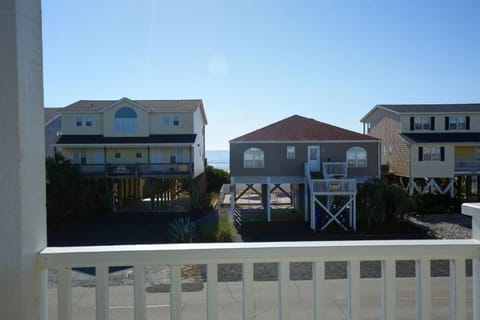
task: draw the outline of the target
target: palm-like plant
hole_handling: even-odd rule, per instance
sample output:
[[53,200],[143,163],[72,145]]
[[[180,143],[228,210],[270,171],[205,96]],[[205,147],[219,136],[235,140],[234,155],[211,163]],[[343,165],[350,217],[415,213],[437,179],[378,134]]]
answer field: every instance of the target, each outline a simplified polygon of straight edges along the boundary
[[170,223],[169,227],[169,231],[170,237],[172,242],[185,243],[192,243],[196,239],[197,235],[197,228],[195,223],[191,221],[190,217],[184,217],[182,218],[177,218]]

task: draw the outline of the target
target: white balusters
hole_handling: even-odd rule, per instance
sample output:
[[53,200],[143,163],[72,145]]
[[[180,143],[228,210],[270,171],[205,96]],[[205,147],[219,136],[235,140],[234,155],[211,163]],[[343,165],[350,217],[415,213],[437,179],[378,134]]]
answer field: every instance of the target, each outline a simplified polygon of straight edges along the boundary
[[385,260],[381,262],[382,279],[381,290],[381,320],[396,319],[396,262],[393,260]]
[[359,315],[360,306],[359,301],[360,296],[359,292],[360,286],[360,262],[355,260],[347,261],[348,285],[348,320],[356,320],[360,318]]
[[71,271],[71,267],[66,267],[58,269],[58,276],[57,299],[58,307],[57,305],[58,311],[58,319],[71,320],[72,318],[72,294]]
[[217,263],[211,263],[207,265],[207,320],[217,320],[218,318],[217,304],[218,298],[218,282],[217,278],[218,276],[217,267]]
[[289,279],[289,261],[283,261],[278,264],[278,271],[279,293],[279,316],[280,320],[290,320],[289,313],[289,303],[288,299],[289,299],[288,293]]
[[177,264],[173,264],[175,265],[171,265],[170,298],[170,312],[172,320],[182,320],[182,288],[181,269],[181,265]]
[[325,288],[326,290],[325,281],[325,265],[324,261],[315,261],[313,264],[313,319],[316,320],[324,319],[326,315],[325,308]]
[[109,294],[108,281],[109,275],[107,266],[97,266],[96,269],[96,320],[109,320]]
[[253,302],[254,300],[252,287],[253,285],[253,263],[248,262],[243,264],[243,268],[242,272],[243,276],[243,308],[242,306],[243,314],[243,320],[254,320],[254,315]]
[[134,268],[134,312],[135,320],[146,320],[146,308],[145,285],[145,265],[135,265]]
[[425,259],[415,260],[416,280],[416,319],[426,320],[431,319],[431,279],[430,260]]

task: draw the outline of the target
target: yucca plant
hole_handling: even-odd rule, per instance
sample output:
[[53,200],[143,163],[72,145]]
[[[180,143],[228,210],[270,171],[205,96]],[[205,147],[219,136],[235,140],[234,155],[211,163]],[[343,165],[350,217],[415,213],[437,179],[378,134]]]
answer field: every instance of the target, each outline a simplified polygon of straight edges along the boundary
[[182,218],[177,218],[170,223],[169,228],[169,232],[170,238],[172,242],[185,243],[192,243],[196,239],[197,235],[197,228],[194,222],[188,217],[180,217]]

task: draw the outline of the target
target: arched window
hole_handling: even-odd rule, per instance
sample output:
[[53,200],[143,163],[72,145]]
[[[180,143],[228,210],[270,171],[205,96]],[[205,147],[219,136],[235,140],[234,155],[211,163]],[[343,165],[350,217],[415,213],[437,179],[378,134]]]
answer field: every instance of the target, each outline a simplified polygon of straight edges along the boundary
[[114,125],[114,131],[117,133],[138,133],[138,117],[136,112],[132,108],[128,107],[122,107],[116,111],[114,116],[115,120]]
[[257,148],[249,148],[244,151],[244,168],[264,168],[264,153],[261,149]]
[[348,167],[353,168],[360,168],[367,167],[367,152],[364,148],[360,147],[352,147],[347,150],[346,155]]

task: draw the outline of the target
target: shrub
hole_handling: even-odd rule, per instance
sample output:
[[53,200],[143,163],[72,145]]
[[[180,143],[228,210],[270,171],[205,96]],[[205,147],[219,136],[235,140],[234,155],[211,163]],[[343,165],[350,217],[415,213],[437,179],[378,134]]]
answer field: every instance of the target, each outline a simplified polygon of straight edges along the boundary
[[229,216],[225,214],[221,214],[219,217],[218,222],[216,234],[216,240],[220,242],[231,242],[233,241],[234,229],[232,222]]
[[207,192],[219,192],[223,184],[227,184],[230,183],[230,175],[227,171],[220,169],[215,168],[211,166],[207,166],[206,170],[206,174],[207,186],[206,185]]
[[359,184],[357,190],[357,206],[360,216],[366,217],[369,225],[375,224],[394,223],[397,221],[403,220],[406,214],[411,210],[412,204],[409,195],[399,185],[387,185],[377,179],[373,179],[361,184]]

